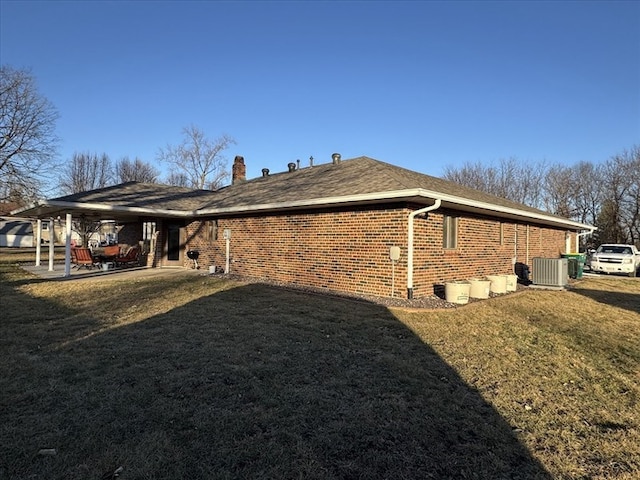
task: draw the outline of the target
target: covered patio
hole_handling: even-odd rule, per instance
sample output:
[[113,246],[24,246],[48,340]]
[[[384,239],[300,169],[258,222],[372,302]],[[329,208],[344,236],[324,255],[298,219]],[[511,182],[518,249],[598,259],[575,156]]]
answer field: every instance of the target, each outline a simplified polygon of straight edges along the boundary
[[[142,184],[131,182],[110,187],[48,200],[43,200],[11,213],[36,220],[35,236],[36,254],[34,269],[39,272],[45,269],[52,276],[75,277],[80,274],[101,274],[110,272],[97,272],[95,268],[86,272],[78,272],[73,267],[71,252],[73,225],[80,223],[103,222],[109,221],[128,228],[126,239],[121,239],[124,235],[120,230],[118,243],[124,243],[132,246],[144,243],[145,257],[141,266],[185,267],[181,257],[184,246],[181,238],[168,240],[172,232],[166,229],[168,225],[182,227],[186,219],[192,215],[192,209],[201,203],[203,192],[177,187]],[[50,242],[46,246],[43,241],[43,230],[54,231],[54,223],[61,232],[61,237],[64,241],[64,264],[62,270],[54,262],[54,243]],[[178,250],[177,261],[168,261],[167,255],[169,249]]]

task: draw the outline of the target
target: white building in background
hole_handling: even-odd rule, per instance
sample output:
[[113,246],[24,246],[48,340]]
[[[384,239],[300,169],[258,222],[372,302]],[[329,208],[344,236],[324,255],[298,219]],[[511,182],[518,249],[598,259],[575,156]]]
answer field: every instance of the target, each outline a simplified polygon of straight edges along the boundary
[[35,246],[35,240],[33,222],[29,219],[23,219],[0,217],[0,247],[31,247]]

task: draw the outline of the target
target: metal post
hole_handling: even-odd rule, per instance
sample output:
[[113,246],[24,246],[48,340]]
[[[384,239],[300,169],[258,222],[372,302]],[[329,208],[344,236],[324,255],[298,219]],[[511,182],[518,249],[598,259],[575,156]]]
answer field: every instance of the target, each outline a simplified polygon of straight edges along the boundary
[[228,237],[226,240],[226,255],[225,270],[225,274],[228,274],[230,269],[230,240]]

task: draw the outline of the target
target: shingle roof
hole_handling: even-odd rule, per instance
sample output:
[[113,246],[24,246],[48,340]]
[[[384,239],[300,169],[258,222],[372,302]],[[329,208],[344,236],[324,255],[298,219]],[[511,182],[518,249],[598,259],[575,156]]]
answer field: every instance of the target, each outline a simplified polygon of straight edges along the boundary
[[416,172],[367,157],[360,157],[350,160],[344,160],[336,164],[325,164],[255,179],[218,190],[208,205],[202,205],[200,209],[212,208],[217,209],[265,204],[274,204],[315,199],[344,197],[348,196],[418,189],[440,193],[485,203],[537,213],[545,213],[540,210],[476,190],[439,178]]
[[462,186],[452,182],[399,167],[367,157],[359,157],[354,159],[319,165],[261,177],[224,187],[216,191],[192,189],[162,185],[132,182],[52,199],[19,213],[30,215],[44,216],[71,210],[89,212],[99,215],[131,215],[138,214],[191,217],[263,210],[277,211],[308,206],[328,206],[339,203],[360,201],[368,203],[387,201],[391,198],[428,204],[441,196],[444,204],[471,211],[500,213],[511,218],[525,217],[543,219],[545,223],[582,228],[590,227],[512,201]]
[[50,201],[61,202],[108,205],[114,207],[145,208],[163,210],[194,211],[215,193],[209,190],[196,190],[188,188],[164,185],[133,182],[129,182],[121,184],[84,192],[77,193],[53,199]]

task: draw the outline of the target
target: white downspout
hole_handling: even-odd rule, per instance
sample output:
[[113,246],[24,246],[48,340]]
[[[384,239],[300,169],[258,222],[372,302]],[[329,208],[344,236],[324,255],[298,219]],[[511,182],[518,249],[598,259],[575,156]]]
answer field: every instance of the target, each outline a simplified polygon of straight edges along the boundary
[[441,204],[441,199],[435,199],[435,203],[433,205],[411,212],[408,217],[408,240],[407,263],[407,291],[408,299],[413,299],[413,262],[414,240],[414,230],[413,223],[415,216],[440,208]]
[[575,252],[578,253],[579,253],[579,246],[580,238],[581,236],[590,235],[598,228],[594,227],[588,231],[581,233],[576,234],[576,247]]
[[531,225],[527,224],[526,229],[526,248],[525,265],[529,265],[530,245],[530,226]]
[[517,262],[517,257],[518,249],[517,251],[518,245],[518,224],[514,222],[514,255],[512,258],[512,269],[514,269]]

